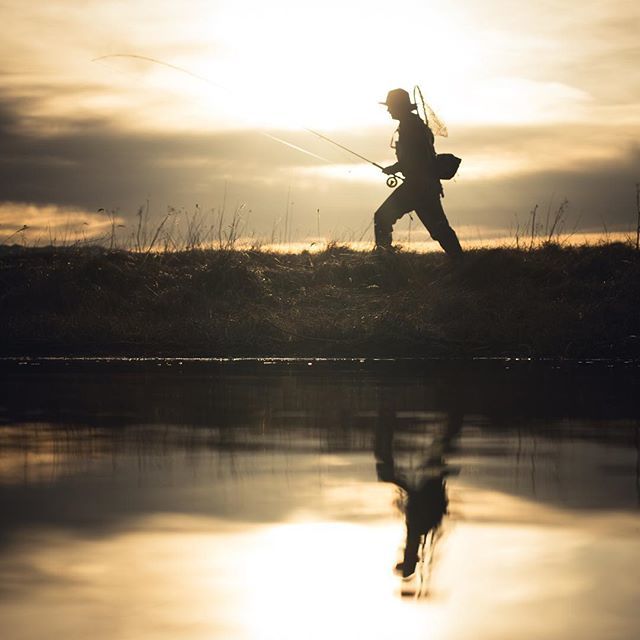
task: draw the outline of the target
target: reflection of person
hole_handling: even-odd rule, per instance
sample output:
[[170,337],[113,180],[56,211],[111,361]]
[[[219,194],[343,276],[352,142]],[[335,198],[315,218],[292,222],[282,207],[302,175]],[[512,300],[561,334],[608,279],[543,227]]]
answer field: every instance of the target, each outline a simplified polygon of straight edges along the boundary
[[405,214],[414,210],[431,235],[442,247],[449,256],[457,259],[462,256],[462,249],[455,232],[450,226],[441,203],[442,187],[436,171],[436,156],[433,133],[415,111],[417,106],[412,103],[408,93],[401,88],[390,91],[384,104],[392,118],[399,121],[396,149],[397,162],[383,170],[388,174],[403,173],[405,180],[383,203],[374,214],[374,223],[376,250],[391,250],[393,224]]
[[[377,426],[375,448],[377,472],[379,480],[392,483],[402,489],[404,494],[404,509],[406,525],[406,540],[402,561],[395,567],[404,579],[414,574],[421,555],[421,549],[425,544],[430,532],[432,545],[446,513],[448,504],[445,479],[448,471],[443,455],[449,451],[452,441],[460,431],[462,424],[462,415],[455,412],[448,413],[446,422],[430,441],[425,456],[416,461],[415,441],[403,450],[394,447],[395,424],[396,422],[395,411],[388,407],[381,410]],[[402,464],[403,454],[414,458],[407,464]]]

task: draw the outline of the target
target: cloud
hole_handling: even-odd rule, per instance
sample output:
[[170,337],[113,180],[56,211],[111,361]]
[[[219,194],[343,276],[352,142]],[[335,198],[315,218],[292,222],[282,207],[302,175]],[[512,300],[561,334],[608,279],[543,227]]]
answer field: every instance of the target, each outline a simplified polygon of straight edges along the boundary
[[[192,208],[197,203],[204,208],[221,206],[226,184],[228,209],[244,202],[251,215],[247,226],[259,234],[269,233],[287,208],[287,192],[291,187],[296,236],[316,230],[316,209],[321,209],[322,231],[346,239],[361,235],[379,203],[389,194],[381,177],[377,185],[368,179],[377,176],[373,168],[365,170],[358,164],[343,164],[344,175],[331,175],[345,158],[334,156],[329,148],[319,149],[335,159],[336,165],[325,165],[252,132],[232,132],[199,136],[128,134],[105,122],[76,123],[73,130],[46,136],[18,133],[6,109],[0,112],[0,185],[5,200],[13,203],[3,208],[5,230],[26,224],[43,230],[50,225],[64,227],[73,213],[80,225],[93,221],[97,209],[115,210],[127,225],[134,221],[137,208],[149,198],[158,217],[169,206]],[[554,139],[553,129],[497,128],[467,129],[444,145],[442,151],[455,151],[463,157],[461,174],[455,183],[446,183],[445,205],[453,223],[503,227],[510,225],[516,212],[525,215],[535,203],[545,206],[551,200],[570,199],[570,210],[588,227],[627,228],[633,217],[634,191],[640,157],[639,149],[628,146],[598,157],[598,137],[591,148],[578,129],[568,137],[576,139],[577,148],[564,150],[562,141]],[[340,140],[379,161],[393,153],[382,144],[380,131],[368,136],[343,136]],[[309,135],[283,133],[300,145],[310,145]],[[39,221],[35,220],[31,203],[40,206]]]
[[[43,232],[50,226],[68,229],[69,219],[78,220],[73,232],[80,238],[88,232],[86,222],[99,233],[105,232],[100,216],[94,217],[100,208],[115,212],[125,225],[133,224],[138,207],[149,199],[155,216],[161,218],[168,206],[192,208],[198,203],[203,209],[221,207],[224,196],[229,210],[245,203],[248,230],[264,236],[272,232],[288,207],[294,218],[294,238],[317,232],[317,209],[321,209],[321,232],[343,240],[361,237],[378,205],[389,193],[375,168],[363,166],[359,160],[302,130],[273,133],[328,160],[327,164],[278,143],[255,130],[190,131],[137,129],[119,118],[93,117],[80,113],[69,119],[41,112],[43,96],[48,95],[47,84],[13,84],[0,93],[0,183],[6,232],[26,224]],[[585,228],[627,229],[634,214],[634,193],[639,155],[633,140],[640,140],[640,123],[626,110],[604,107],[601,126],[583,122],[523,124],[468,124],[451,127],[451,138],[438,140],[439,152],[454,152],[464,160],[456,183],[447,183],[445,206],[454,224],[502,228],[510,226],[516,213],[524,216],[534,205],[569,198],[571,211]],[[395,125],[387,120],[385,126],[330,132],[335,140],[382,165],[394,159],[387,141]],[[70,97],[93,92],[91,87],[68,82],[63,86]]]
[[64,244],[82,242],[105,242],[125,224],[124,219],[114,213],[102,211],[94,212],[73,208],[50,205],[40,205],[6,202],[0,204],[0,242],[9,243],[9,241],[16,243],[22,241],[29,244]]
[[526,219],[529,211],[537,204],[543,211],[549,207],[554,211],[563,199],[569,199],[568,225],[583,230],[629,230],[636,225],[635,184],[639,179],[640,151],[640,145],[624,156],[607,161],[595,162],[585,167],[571,168],[555,171],[544,168],[538,171],[520,175],[503,177],[493,180],[476,180],[464,186],[465,194],[461,183],[447,192],[447,211],[455,212],[454,219],[466,224],[495,224],[496,220],[512,221],[516,215],[522,223]]

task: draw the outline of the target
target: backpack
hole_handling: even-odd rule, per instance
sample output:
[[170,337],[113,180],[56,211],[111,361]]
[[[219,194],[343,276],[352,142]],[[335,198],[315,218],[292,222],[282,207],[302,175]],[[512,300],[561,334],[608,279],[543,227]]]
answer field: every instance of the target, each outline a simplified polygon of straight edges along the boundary
[[458,169],[461,162],[460,158],[450,153],[436,154],[436,172],[439,179],[448,180],[454,177]]

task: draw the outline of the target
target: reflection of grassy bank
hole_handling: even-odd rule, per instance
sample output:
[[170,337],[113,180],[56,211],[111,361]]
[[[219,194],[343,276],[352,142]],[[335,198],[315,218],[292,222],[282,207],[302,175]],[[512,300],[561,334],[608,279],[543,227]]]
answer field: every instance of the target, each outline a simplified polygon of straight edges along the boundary
[[174,253],[144,254],[98,249],[31,249],[5,248],[0,251],[0,351],[4,354],[347,355],[409,355],[460,356],[508,355],[537,356],[640,356],[640,255],[626,244],[611,244],[597,247],[546,247],[534,250],[497,249],[468,252],[464,265],[455,268],[442,253],[423,254],[403,253],[381,257],[334,247],[317,254],[279,255],[262,251],[197,251]]

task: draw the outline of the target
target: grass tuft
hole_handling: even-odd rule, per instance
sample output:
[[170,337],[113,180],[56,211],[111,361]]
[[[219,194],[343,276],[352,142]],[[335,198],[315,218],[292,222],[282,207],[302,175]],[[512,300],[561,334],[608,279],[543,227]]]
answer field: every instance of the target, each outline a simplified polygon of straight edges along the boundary
[[283,254],[254,249],[243,251],[226,248],[163,252],[147,251],[153,237],[141,238],[134,252],[93,247],[0,247],[0,353],[7,355],[173,355],[247,356],[274,355],[475,357],[479,356],[574,357],[640,357],[640,256],[630,244],[615,243],[597,246],[560,246],[551,242],[525,249],[481,249],[468,252],[462,265],[453,265],[443,253],[372,255],[334,244],[317,253]]

